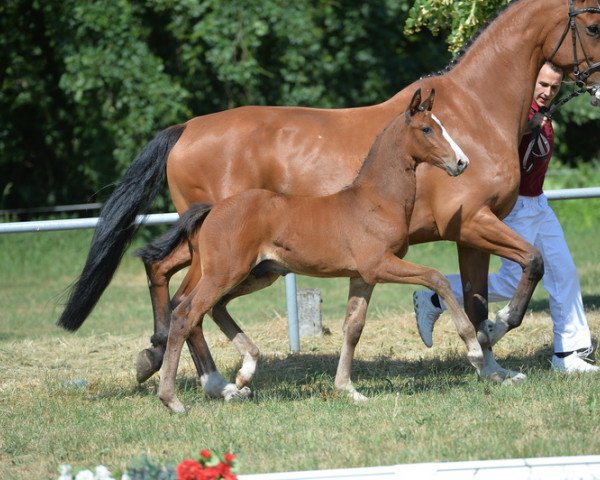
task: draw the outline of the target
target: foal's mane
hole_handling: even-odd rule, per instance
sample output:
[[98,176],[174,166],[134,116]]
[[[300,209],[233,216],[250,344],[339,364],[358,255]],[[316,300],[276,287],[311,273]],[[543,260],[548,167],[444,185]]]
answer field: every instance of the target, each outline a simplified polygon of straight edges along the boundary
[[507,4],[499,8],[493,17],[487,20],[486,22],[468,41],[459,51],[457,55],[451,60],[447,66],[437,72],[428,75],[424,78],[439,76],[443,75],[451,71],[462,59],[466,53],[479,38],[482,33],[500,16],[510,7],[520,2],[522,0],[512,0]]
[[[356,175],[351,183],[342,189],[343,190],[349,189],[355,185],[362,175],[364,171],[370,163],[372,163],[373,159],[376,155],[380,147],[381,141],[385,133],[397,122],[396,116],[391,122],[387,124],[385,128],[376,136],[374,141],[369,151],[361,163],[360,167]],[[404,116],[406,112],[399,114]]]

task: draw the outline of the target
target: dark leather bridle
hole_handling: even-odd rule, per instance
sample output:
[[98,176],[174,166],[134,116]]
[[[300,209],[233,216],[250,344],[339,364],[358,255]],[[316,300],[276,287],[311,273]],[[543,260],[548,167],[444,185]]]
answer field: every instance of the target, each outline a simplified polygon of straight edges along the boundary
[[[593,64],[589,61],[580,37],[580,33],[577,29],[576,20],[577,16],[584,13],[591,13],[600,14],[600,7],[587,7],[579,9],[574,9],[574,0],[569,0],[569,17],[565,28],[557,45],[548,59],[551,62],[564,41],[568,33],[571,33],[573,56],[573,72],[575,76],[575,82],[579,88],[584,89],[586,82],[590,75],[600,70],[600,61]],[[577,44],[578,40],[588,68],[582,72],[579,69],[579,59],[577,53]],[[596,28],[600,29],[600,24],[595,24]]]
[[[569,0],[569,17],[565,28],[556,46],[547,60],[550,63],[563,43],[568,33],[571,33],[573,56],[573,72],[575,76],[575,82],[579,89],[573,92],[552,105],[550,108],[542,107],[528,123],[527,129],[532,130],[534,139],[539,135],[541,123],[544,117],[551,118],[560,107],[575,97],[587,92],[597,96],[600,91],[600,85],[589,87],[586,86],[586,82],[590,75],[600,70],[600,61],[592,64],[589,60],[582,43],[576,23],[576,17],[581,14],[586,13],[591,13],[600,14],[600,7],[587,7],[579,9],[574,9],[574,0]],[[577,44],[578,40],[588,68],[582,72],[579,69],[579,58],[577,54]],[[595,27],[600,29],[600,24],[596,24]]]

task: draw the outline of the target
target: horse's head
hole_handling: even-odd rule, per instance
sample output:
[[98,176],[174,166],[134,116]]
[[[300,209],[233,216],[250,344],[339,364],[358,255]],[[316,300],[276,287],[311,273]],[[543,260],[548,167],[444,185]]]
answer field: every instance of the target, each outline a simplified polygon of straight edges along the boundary
[[587,89],[594,97],[592,104],[600,107],[600,5],[598,0],[569,0],[569,9],[567,17],[563,13],[554,20],[555,25],[543,47],[543,54],[550,61],[561,68],[573,80],[582,88]]
[[409,130],[406,140],[409,144],[408,151],[417,162],[426,162],[443,169],[451,176],[456,176],[462,173],[469,164],[468,157],[450,136],[438,118],[431,112],[436,91],[432,89],[428,98],[422,102],[420,87],[415,93],[405,114],[406,123]]

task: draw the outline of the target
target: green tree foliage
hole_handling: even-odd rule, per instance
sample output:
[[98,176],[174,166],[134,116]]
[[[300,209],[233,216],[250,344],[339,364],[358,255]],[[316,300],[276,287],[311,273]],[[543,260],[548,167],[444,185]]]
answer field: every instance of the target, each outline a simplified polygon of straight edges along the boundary
[[187,94],[177,81],[163,72],[162,62],[150,52],[146,43],[148,31],[139,20],[129,2],[122,0],[94,1],[56,0],[34,1],[10,0],[0,5],[0,63],[3,67],[0,100],[2,119],[0,130],[0,196],[6,206],[26,206],[86,201],[94,192],[118,178],[141,144],[149,140],[158,127],[183,120],[190,114],[185,103]]
[[447,43],[451,52],[458,53],[479,30],[486,25],[488,19],[492,18],[499,9],[508,4],[510,0],[415,0],[405,24],[405,33],[413,34],[427,27],[435,36],[445,31]]
[[[440,41],[428,35],[406,36],[402,31],[410,5],[408,0],[332,0],[285,2],[278,0],[94,0],[8,0],[0,5],[0,78],[0,206],[11,208],[96,200],[93,194],[119,179],[140,148],[165,126],[187,120],[191,115],[204,114],[244,104],[295,104],[326,107],[355,106],[383,101],[415,78],[441,68],[449,57]],[[101,191],[97,198],[103,200],[110,188]]]

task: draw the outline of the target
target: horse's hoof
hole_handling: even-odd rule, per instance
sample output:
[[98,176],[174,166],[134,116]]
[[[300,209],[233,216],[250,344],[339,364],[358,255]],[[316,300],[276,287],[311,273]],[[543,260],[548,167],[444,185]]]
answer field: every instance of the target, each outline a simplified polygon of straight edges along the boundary
[[240,389],[238,389],[231,384],[223,390],[223,397],[226,402],[237,401],[244,401],[249,399],[252,393],[248,387],[244,387]]
[[162,356],[153,349],[145,349],[139,353],[136,362],[136,381],[141,384],[147,380],[160,369],[162,361]]
[[173,413],[180,414],[185,413],[185,408],[182,403],[178,400],[174,400],[176,401],[168,402],[167,406]]
[[357,403],[363,403],[368,402],[369,398],[354,389],[351,389],[353,390],[347,392],[349,397],[352,402]]
[[480,345],[490,345],[492,342],[492,336],[495,327],[494,322],[486,318],[480,325],[477,332],[477,339]]
[[506,377],[501,383],[502,386],[512,386],[520,384],[526,382],[528,378],[525,374],[521,373],[513,372],[511,372],[511,376]]

